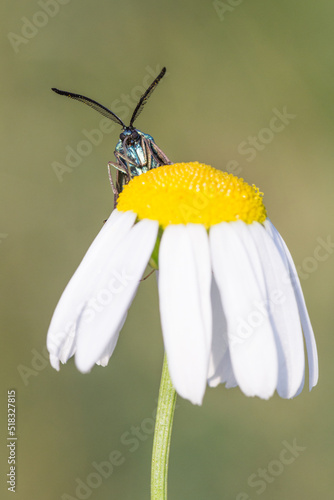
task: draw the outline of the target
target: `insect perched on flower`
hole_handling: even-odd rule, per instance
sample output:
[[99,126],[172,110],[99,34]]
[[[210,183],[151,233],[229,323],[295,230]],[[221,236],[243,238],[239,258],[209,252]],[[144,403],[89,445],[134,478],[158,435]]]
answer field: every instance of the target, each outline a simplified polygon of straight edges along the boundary
[[[95,101],[82,95],[64,91],[54,88],[51,89],[58,94],[66,96],[84,103],[116,123],[122,126],[122,131],[114,152],[116,158],[116,162],[108,162],[109,179],[114,193],[114,207],[116,207],[118,196],[122,190],[124,185],[128,183],[133,177],[164,164],[171,164],[170,160],[157,145],[152,136],[142,132],[134,127],[134,122],[141,112],[145,104],[159,82],[167,72],[165,66],[160,73],[140,98],[138,103],[132,115],[128,126],[112,111]],[[111,166],[117,169],[116,180],[116,186],[113,181],[110,169]]]
[[158,278],[161,324],[171,380],[177,392],[195,404],[201,404],[207,385],[214,386],[224,382],[228,388],[238,386],[248,396],[271,397],[276,389],[282,398],[291,398],[299,394],[304,384],[305,360],[303,336],[306,344],[309,367],[309,387],[316,385],[318,378],[318,361],[315,340],[296,270],[289,251],[280,235],[268,218],[259,189],[230,174],[196,162],[166,165],[133,177],[120,194],[116,208],[92,244],[63,293],[51,321],[47,341],[52,366],[57,369],[73,355],[79,371],[88,372],[96,364],[106,365],[114,350],[128,311],[148,262],[159,271]]

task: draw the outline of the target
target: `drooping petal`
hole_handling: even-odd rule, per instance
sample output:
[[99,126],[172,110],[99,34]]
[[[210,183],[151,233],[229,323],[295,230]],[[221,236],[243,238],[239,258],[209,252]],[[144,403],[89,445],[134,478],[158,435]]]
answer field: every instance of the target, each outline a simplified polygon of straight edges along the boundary
[[222,306],[220,294],[214,277],[213,276],[211,286],[212,321],[212,342],[209,365],[208,378],[208,383],[210,387],[215,387],[221,383],[226,383],[227,388],[236,386],[237,384],[234,375],[230,357],[228,343],[226,318]]
[[176,391],[183,397],[190,400],[194,404],[201,404],[205,392],[211,343],[211,335],[212,325],[210,295],[211,271],[208,238],[205,228],[201,225],[190,224],[186,225],[169,225],[165,230],[161,239],[159,255],[159,292],[161,321],[165,346],[171,378]]
[[298,275],[291,255],[283,239],[280,234],[268,218],[265,222],[265,228],[271,236],[282,258],[287,272],[286,274],[293,287],[299,311],[300,319],[304,335],[308,355],[309,375],[309,387],[310,391],[318,382],[318,359],[316,343],[313,330],[308,313]]
[[289,279],[286,279],[286,268],[279,252],[271,237],[262,225],[258,223],[253,223],[247,228],[253,240],[258,252],[264,275],[267,290],[268,302],[268,309],[273,326],[277,349],[279,364],[279,372],[277,390],[278,394],[284,398],[291,398],[295,396],[302,383],[305,369],[305,362],[303,338],[298,309],[293,288]]
[[119,327],[118,332],[117,332],[113,335],[111,340],[102,354],[100,358],[96,363],[96,364],[104,367],[108,365],[109,360],[113,353],[117,343],[119,335],[119,333],[123,327],[126,319],[127,317],[127,312],[126,312],[123,318]]
[[215,374],[211,376],[208,380],[208,385],[211,387],[215,387],[221,383],[225,383],[225,388],[232,388],[238,386],[238,383],[234,375],[229,348],[225,353],[219,364],[216,369]]
[[136,214],[130,212],[124,213],[114,210],[89,248],[79,266],[66,287],[54,312],[50,325],[47,338],[47,347],[52,357],[51,361],[53,366],[58,369],[56,358],[64,363],[72,356],[75,351],[75,344],[78,318],[82,312],[83,307],[95,284],[104,271],[104,267],[114,249],[130,230],[134,223]]
[[264,279],[258,254],[244,222],[239,221],[231,223],[221,223],[211,227],[210,232],[210,244],[213,270],[220,293],[224,312],[227,320],[229,348],[234,375],[241,390],[248,396],[258,396],[265,399],[271,397],[277,385],[278,369],[278,362],[273,330],[270,321],[268,311],[262,312],[258,306],[267,303],[267,297]]
[[86,297],[86,302],[79,319],[77,327],[77,349],[75,355],[75,361],[79,370],[83,372],[89,371],[95,363],[102,358],[108,345],[113,345],[113,340],[118,334],[123,324],[125,315],[133,299],[144,271],[148,263],[155,244],[158,230],[158,222],[146,219],[136,223],[108,256],[108,261],[105,263],[103,273],[90,291],[90,295]]
[[[61,340],[58,333],[56,341],[60,341],[59,346],[55,344],[54,338],[52,338],[52,347],[54,343],[57,349],[55,355],[52,351],[49,343],[48,348],[50,355],[50,363],[52,367],[59,371],[59,362],[66,363],[70,357],[74,354],[76,347],[75,343],[76,337],[76,333],[75,329],[76,325],[74,322],[63,328]],[[48,337],[49,342],[51,342],[49,339]]]

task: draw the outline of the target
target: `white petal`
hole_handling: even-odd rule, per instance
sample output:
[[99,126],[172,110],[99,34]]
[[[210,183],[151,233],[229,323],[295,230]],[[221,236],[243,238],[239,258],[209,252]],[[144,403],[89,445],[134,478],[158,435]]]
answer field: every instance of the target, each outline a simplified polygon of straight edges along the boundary
[[205,392],[211,343],[211,335],[212,325],[210,295],[211,271],[208,237],[204,226],[191,224],[186,225],[169,225],[165,230],[161,240],[159,254],[159,291],[161,320],[165,346],[171,378],[176,391],[183,397],[190,400],[194,404],[201,404]]
[[238,385],[236,378],[235,378],[231,361],[230,353],[229,348],[225,353],[218,366],[214,375],[209,379],[208,378],[208,383],[210,387],[215,387],[221,383],[225,383],[225,388],[232,388]]
[[219,291],[214,277],[213,276],[211,286],[212,321],[213,322],[212,333],[212,342],[209,365],[208,376],[208,382],[209,386],[214,387],[221,383],[225,383],[226,381],[228,387],[237,386],[235,379],[230,359],[227,332],[227,324],[225,315],[223,310]]
[[108,345],[113,345],[113,340],[118,334],[123,324],[125,315],[133,299],[144,271],[147,265],[155,244],[158,230],[158,222],[146,219],[139,222],[131,229],[108,257],[108,261],[105,265],[103,271],[87,299],[78,323],[77,346],[75,361],[79,371],[88,372],[96,362],[102,357]]
[[123,327],[126,319],[127,317],[127,312],[126,312],[121,322],[118,333],[114,335],[109,343],[101,356],[101,358],[95,363],[104,367],[108,365],[109,360],[113,353],[117,343],[119,335],[119,333]]
[[59,358],[56,356],[52,354],[51,353],[49,357],[50,359],[50,363],[52,367],[58,371],[59,371]]
[[266,284],[270,316],[273,324],[279,363],[279,373],[277,389],[278,394],[284,398],[291,398],[295,396],[303,380],[305,364],[303,337],[299,316],[298,308],[293,289],[290,280],[286,280],[286,271],[284,263],[276,246],[271,237],[260,223],[252,223],[248,228],[257,249],[261,263]]
[[277,385],[278,363],[274,335],[268,314],[259,313],[257,303],[266,303],[266,289],[260,261],[253,241],[244,222],[236,222],[218,224],[210,228],[210,243],[214,275],[221,295],[222,305],[227,319],[229,347],[233,370],[237,382],[242,391],[249,396],[257,396],[267,399],[272,395]]
[[293,287],[299,310],[300,318],[305,340],[308,355],[309,373],[309,387],[310,391],[317,383],[318,379],[318,357],[315,339],[312,327],[306,306],[298,275],[291,255],[282,237],[268,218],[265,222],[266,229],[273,239],[278,249],[285,264],[286,269],[292,285]]
[[213,315],[212,342],[208,378],[208,385],[211,387],[215,387],[221,383],[225,383],[226,388],[236,387],[238,385],[233,370],[228,343],[227,326],[227,321],[223,309],[219,290],[216,282],[214,276],[212,277],[211,292],[212,314]]
[[129,212],[124,213],[114,210],[109,218],[91,245],[79,266],[66,287],[54,312],[49,329],[47,339],[47,346],[50,353],[65,363],[75,350],[75,341],[77,321],[81,313],[86,300],[95,284],[104,271],[104,267],[109,258],[111,252],[125,236],[131,228],[136,218],[136,214]]

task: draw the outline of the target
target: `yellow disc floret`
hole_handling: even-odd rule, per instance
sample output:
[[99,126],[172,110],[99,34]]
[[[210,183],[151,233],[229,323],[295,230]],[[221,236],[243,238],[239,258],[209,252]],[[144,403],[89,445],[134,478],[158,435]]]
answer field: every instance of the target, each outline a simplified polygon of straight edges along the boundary
[[202,224],[207,228],[217,223],[241,220],[249,224],[255,221],[262,223],[266,218],[266,211],[262,199],[262,194],[256,186],[251,186],[242,179],[204,164],[193,162],[191,163],[179,163],[158,167],[133,178],[124,188],[119,197],[117,207],[119,211],[132,211],[136,213],[139,219],[151,219],[159,221],[160,226],[164,228],[171,224],[182,224],[193,223]]

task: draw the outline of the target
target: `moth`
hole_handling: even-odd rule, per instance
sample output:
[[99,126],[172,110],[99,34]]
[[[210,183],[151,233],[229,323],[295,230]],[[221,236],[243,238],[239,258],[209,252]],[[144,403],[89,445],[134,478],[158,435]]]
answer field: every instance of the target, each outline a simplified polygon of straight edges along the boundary
[[[111,110],[95,101],[85,96],[53,88],[51,89],[58,94],[83,102],[92,108],[122,127],[122,131],[114,151],[116,162],[108,162],[108,169],[109,178],[114,196],[114,207],[116,207],[118,197],[122,190],[124,185],[128,183],[132,178],[148,171],[154,168],[172,163],[166,155],[158,146],[151,135],[145,133],[134,127],[134,123],[149,98],[166,72],[165,66],[140,98],[133,112],[128,126]],[[111,166],[117,170],[115,184],[112,178],[111,171]]]

